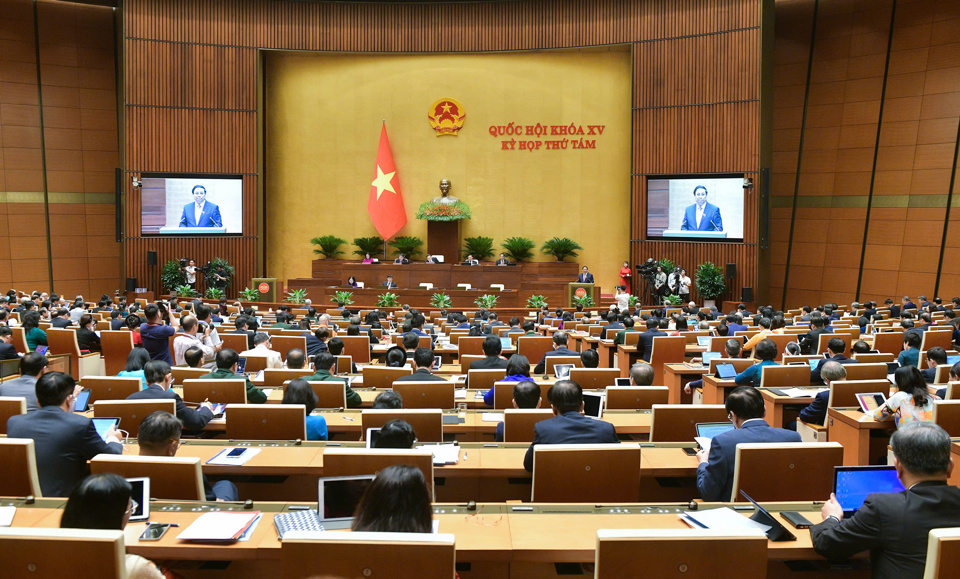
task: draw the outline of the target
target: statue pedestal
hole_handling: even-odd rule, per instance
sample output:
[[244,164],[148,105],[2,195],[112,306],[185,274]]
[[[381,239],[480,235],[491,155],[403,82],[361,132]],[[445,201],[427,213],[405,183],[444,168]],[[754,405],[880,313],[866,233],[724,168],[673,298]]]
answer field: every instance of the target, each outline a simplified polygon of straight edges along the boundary
[[451,264],[460,262],[459,250],[460,240],[460,224],[462,220],[457,220],[453,221],[428,221],[427,252],[433,255],[443,255],[445,263]]

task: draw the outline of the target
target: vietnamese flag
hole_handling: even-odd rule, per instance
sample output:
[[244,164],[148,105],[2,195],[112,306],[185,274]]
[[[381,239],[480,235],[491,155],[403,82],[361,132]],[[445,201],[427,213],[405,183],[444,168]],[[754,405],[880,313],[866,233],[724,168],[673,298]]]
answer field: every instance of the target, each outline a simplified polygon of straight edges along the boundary
[[374,176],[368,202],[368,213],[380,236],[384,239],[388,239],[398,232],[407,222],[401,191],[384,123],[381,132]]

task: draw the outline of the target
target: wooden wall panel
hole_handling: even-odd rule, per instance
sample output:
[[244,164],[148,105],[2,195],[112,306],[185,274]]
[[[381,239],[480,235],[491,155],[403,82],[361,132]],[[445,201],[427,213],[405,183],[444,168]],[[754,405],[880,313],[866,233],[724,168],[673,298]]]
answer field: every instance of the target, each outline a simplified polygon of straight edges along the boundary
[[[758,176],[759,108],[760,0],[541,0],[526,2],[426,3],[266,2],[259,0],[130,0],[124,4],[124,38],[126,170],[132,174],[147,171],[174,171],[239,173],[250,176],[245,179],[245,235],[254,235],[259,224],[253,202],[257,179],[256,50],[267,49],[361,52],[418,52],[527,50],[632,43],[634,52],[634,88],[633,225],[632,259],[670,252],[692,269],[700,261],[737,262],[745,285],[756,288],[757,193],[747,197],[745,243],[708,247],[704,244],[643,242],[643,175],[670,172],[743,172]],[[153,274],[145,262],[146,247],[158,247],[161,263],[182,253],[202,260],[219,250],[235,258],[241,284],[256,272],[256,239],[139,239],[139,209],[136,192],[127,191],[128,274],[148,279]]]

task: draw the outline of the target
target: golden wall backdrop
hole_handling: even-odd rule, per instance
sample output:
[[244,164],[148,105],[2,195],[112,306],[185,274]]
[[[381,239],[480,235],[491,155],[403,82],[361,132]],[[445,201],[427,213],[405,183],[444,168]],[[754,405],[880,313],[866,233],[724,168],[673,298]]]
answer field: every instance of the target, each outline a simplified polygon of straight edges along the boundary
[[[539,244],[553,236],[570,237],[585,247],[577,261],[590,267],[604,291],[611,293],[622,261],[629,258],[631,117],[631,57],[628,47],[500,53],[391,56],[276,52],[267,54],[265,84],[265,183],[267,275],[283,279],[311,276],[312,237],[331,233],[348,240],[377,234],[366,211],[382,119],[385,119],[409,220],[399,234],[427,238],[427,222],[413,218],[419,204],[439,195],[438,182],[443,177],[452,180],[452,193],[470,205],[474,218],[463,223],[462,236],[493,236],[496,249],[507,236],[526,236],[538,243],[537,262],[555,259],[539,252]],[[502,150],[500,142],[513,136],[492,137],[488,128],[511,123],[526,125],[605,125],[602,135],[583,136],[597,141],[595,150]],[[460,135],[436,137],[426,117],[430,104],[443,97],[458,99],[467,114]],[[524,140],[564,139],[560,136],[523,136]]]

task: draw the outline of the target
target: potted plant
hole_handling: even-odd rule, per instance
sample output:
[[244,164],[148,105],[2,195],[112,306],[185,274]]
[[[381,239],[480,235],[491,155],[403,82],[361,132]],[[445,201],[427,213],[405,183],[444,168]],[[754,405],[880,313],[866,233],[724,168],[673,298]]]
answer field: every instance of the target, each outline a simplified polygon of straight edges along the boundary
[[679,295],[671,294],[664,297],[664,304],[672,306],[678,306],[682,304],[682,299]]
[[430,301],[430,306],[432,307],[444,309],[452,307],[452,299],[448,294],[442,293],[434,293]]
[[663,272],[669,276],[671,272],[672,273],[675,266],[674,261],[673,263],[671,259],[664,258],[657,261],[657,264],[661,267]]
[[218,288],[214,287],[206,288],[205,297],[211,299],[219,300],[225,296],[224,291]]
[[403,254],[407,258],[412,259],[421,253],[420,247],[424,244],[421,238],[413,236],[401,236],[394,239],[387,244],[394,248],[393,255]]
[[354,238],[353,243],[358,249],[353,251],[353,254],[364,258],[368,254],[372,257],[379,255],[385,258],[384,249],[384,240],[378,236],[371,237]]
[[572,301],[574,305],[578,307],[582,310],[582,308],[591,307],[595,305],[592,295],[586,294],[582,296],[574,296]]
[[304,304],[306,300],[307,296],[307,291],[304,287],[299,289],[291,290],[287,291],[283,300],[285,302],[296,304]]
[[168,260],[163,266],[161,272],[161,283],[164,289],[172,291],[186,284],[186,277],[179,260]]
[[628,304],[631,308],[635,308],[639,306],[640,302],[641,301],[639,297],[635,295],[630,295],[628,299]]
[[397,307],[399,303],[399,295],[391,292],[387,292],[379,295],[377,301],[377,307]]
[[533,258],[534,255],[532,250],[536,247],[536,243],[528,238],[522,237],[509,237],[501,245],[507,257],[517,262],[522,262]]
[[326,236],[315,237],[310,240],[310,243],[319,247],[313,249],[313,253],[324,256],[327,259],[335,259],[344,252],[339,249],[341,245],[347,244],[346,240],[333,235],[324,235]]
[[495,295],[488,294],[484,294],[475,299],[475,304],[479,307],[487,309],[495,308],[499,298]]
[[259,291],[255,288],[251,288],[247,287],[242,290],[238,293],[238,296],[241,301],[255,302],[259,301],[260,296]]
[[196,292],[189,284],[184,284],[174,289],[174,293],[179,297],[184,297],[188,298],[196,296]]
[[494,255],[493,244],[493,238],[480,236],[474,237],[464,238],[464,248],[460,251],[463,256],[473,255],[475,259],[482,261],[491,257]]
[[353,298],[354,293],[347,291],[336,291],[331,298],[331,302],[332,301],[339,304],[350,305],[354,303]]
[[542,295],[531,295],[526,302],[526,307],[531,308],[535,308],[539,309],[544,306],[548,305],[546,298]]
[[541,248],[542,253],[551,254],[558,259],[556,261],[563,261],[568,257],[578,257],[577,250],[584,249],[578,243],[568,238],[563,238],[555,237],[546,241]]
[[695,277],[695,283],[698,294],[703,299],[705,307],[712,307],[716,305],[716,298],[722,296],[726,288],[723,273],[720,267],[710,262],[704,262],[699,265]]

